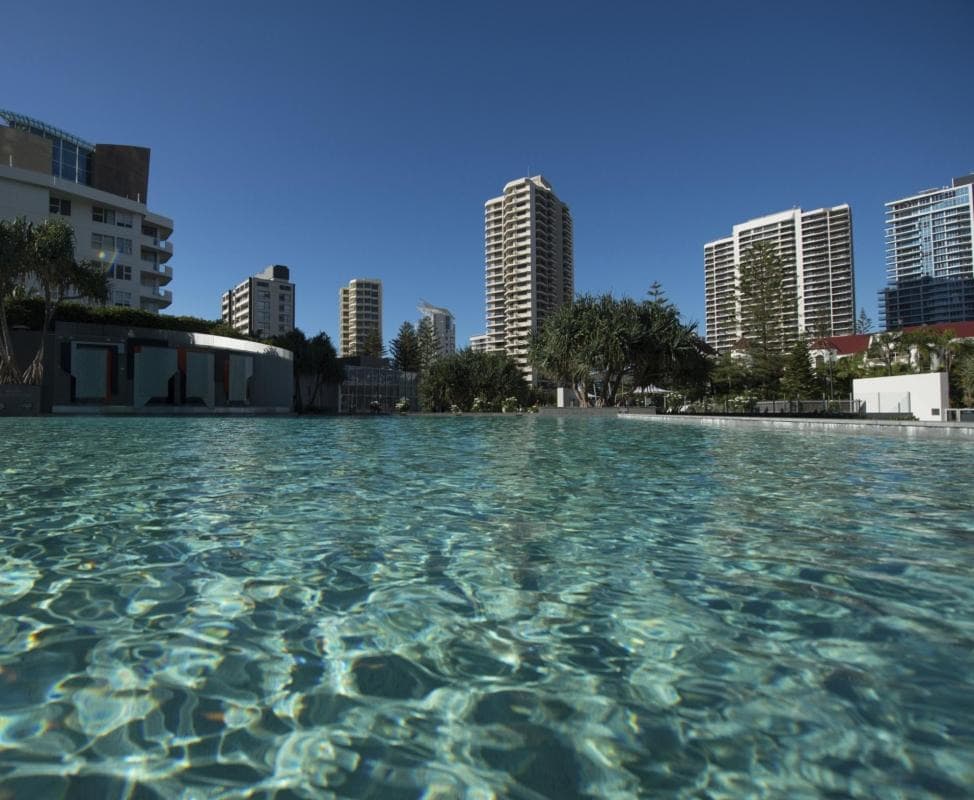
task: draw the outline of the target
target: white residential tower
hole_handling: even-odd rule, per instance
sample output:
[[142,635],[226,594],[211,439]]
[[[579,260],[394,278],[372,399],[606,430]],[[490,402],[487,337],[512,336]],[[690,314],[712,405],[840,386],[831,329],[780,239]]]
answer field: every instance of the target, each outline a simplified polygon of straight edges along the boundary
[[741,265],[751,247],[758,242],[770,242],[785,266],[785,284],[782,288],[795,302],[786,304],[779,321],[785,342],[792,342],[801,335],[842,335],[855,333],[855,301],[851,211],[848,204],[806,212],[796,209],[758,218],[734,226],[732,236],[707,243],[705,247],[706,341],[720,353],[734,349],[748,327],[740,285]]
[[500,196],[487,201],[485,205],[485,234],[487,351],[503,350],[512,356],[530,382],[536,383],[539,377],[527,361],[530,334],[539,330],[547,315],[573,298],[574,288],[572,220],[568,207],[558,199],[548,181],[542,175],[517,179],[508,183]]

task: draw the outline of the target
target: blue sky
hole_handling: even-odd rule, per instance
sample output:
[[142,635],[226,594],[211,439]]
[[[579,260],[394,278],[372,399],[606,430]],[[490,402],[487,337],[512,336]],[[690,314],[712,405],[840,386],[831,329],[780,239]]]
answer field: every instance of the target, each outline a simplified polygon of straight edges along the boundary
[[150,208],[175,219],[171,313],[217,318],[221,292],[270,263],[288,264],[297,285],[297,322],[309,334],[324,330],[336,338],[338,288],[353,277],[380,277],[384,283],[384,335],[388,341],[422,298],[455,311],[459,344],[484,329],[483,204],[514,177],[543,173],[574,215],[576,290],[641,296],[658,279],[688,319],[704,322],[703,245],[746,219],[798,206],[809,209],[849,202],[853,211],[857,303],[878,321],[876,293],[884,283],[883,203],[974,171],[974,65],[970,53],[974,2],[824,2],[805,4],[734,2],[455,2],[249,2],[85,3],[10,3],[4,8],[0,106],[43,120],[91,141],[151,147]]

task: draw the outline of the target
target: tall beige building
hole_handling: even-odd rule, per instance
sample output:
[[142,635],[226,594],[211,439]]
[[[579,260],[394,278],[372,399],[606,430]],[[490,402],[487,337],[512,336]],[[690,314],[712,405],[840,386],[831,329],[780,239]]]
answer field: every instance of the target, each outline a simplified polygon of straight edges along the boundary
[[536,384],[538,376],[528,363],[527,357],[530,334],[539,330],[547,315],[573,298],[574,288],[572,220],[568,207],[558,199],[547,180],[541,175],[512,181],[505,186],[502,195],[487,201],[485,206],[486,318],[486,349],[492,351],[503,350],[515,359],[528,381]]
[[706,337],[709,344],[721,353],[731,350],[742,336],[747,326],[740,288],[740,266],[750,247],[757,242],[770,242],[785,265],[787,282],[784,290],[797,301],[782,311],[781,326],[785,340],[791,342],[801,335],[813,336],[821,332],[835,336],[855,333],[855,300],[851,211],[848,204],[805,212],[795,209],[755,219],[734,226],[732,236],[705,244]]
[[339,325],[339,357],[363,355],[369,337],[377,334],[380,341],[382,340],[382,285],[380,280],[360,278],[351,280],[348,286],[340,288]]

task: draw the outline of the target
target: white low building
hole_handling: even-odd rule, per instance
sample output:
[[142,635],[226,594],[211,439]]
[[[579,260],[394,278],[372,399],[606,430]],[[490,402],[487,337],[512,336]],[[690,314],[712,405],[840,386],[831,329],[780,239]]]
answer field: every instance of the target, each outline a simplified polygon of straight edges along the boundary
[[853,392],[854,400],[862,403],[866,414],[911,414],[921,421],[946,421],[948,404],[948,377],[946,372],[933,372],[858,379],[853,380]]

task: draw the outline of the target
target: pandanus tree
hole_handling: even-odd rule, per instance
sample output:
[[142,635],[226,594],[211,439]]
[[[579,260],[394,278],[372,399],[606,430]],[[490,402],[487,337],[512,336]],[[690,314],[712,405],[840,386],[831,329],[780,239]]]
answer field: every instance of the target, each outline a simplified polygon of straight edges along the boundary
[[12,221],[0,220],[0,384],[22,383],[22,376],[13,349],[7,314],[7,302],[21,284],[25,276],[31,231],[31,226],[22,217]]
[[639,303],[629,298],[616,299],[607,294],[602,296],[580,295],[573,303],[562,306],[548,316],[538,334],[533,337],[529,356],[532,364],[551,380],[572,387],[581,406],[592,406],[595,381],[602,384],[601,399],[605,405],[614,405],[624,385],[647,386],[654,384],[678,385],[682,388],[706,387],[710,368],[709,349],[697,334],[695,325],[683,323],[676,307],[666,301],[657,288],[648,301]]
[[74,232],[70,225],[60,219],[48,219],[33,227],[26,251],[26,272],[29,280],[36,284],[37,290],[44,302],[43,333],[37,353],[23,375],[23,383],[39,385],[43,380],[46,334],[50,328],[58,304],[65,299],[89,299],[102,303],[106,301],[108,293],[107,277],[101,264],[95,261],[85,261],[80,263],[75,260],[75,245]]
[[[74,233],[70,225],[59,219],[49,219],[35,225],[22,218],[10,221],[0,221],[0,383],[17,383],[40,384],[42,380],[46,337],[58,305],[64,299],[91,299],[103,303],[107,296],[107,278],[99,262],[76,262],[74,254]],[[41,341],[37,353],[25,372],[21,373],[14,353],[6,310],[7,301],[18,291],[26,288],[28,293],[40,294],[44,303],[44,310]]]

